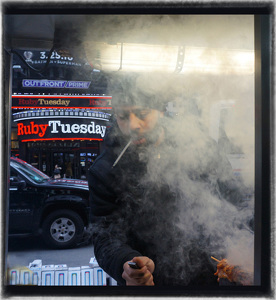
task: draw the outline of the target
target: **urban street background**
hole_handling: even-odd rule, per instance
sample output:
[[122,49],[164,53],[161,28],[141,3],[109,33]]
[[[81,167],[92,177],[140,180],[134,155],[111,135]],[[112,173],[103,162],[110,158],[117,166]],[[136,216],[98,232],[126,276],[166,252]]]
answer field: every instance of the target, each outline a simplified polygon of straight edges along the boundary
[[52,249],[47,248],[40,237],[34,237],[30,238],[22,237],[10,237],[8,241],[8,253],[6,258],[7,260],[7,267],[10,268],[25,266],[27,267],[30,263],[37,259],[41,259],[43,265],[58,265],[65,264],[70,267],[88,266],[90,260],[94,255],[93,243],[79,245],[78,247],[71,249],[58,250]]

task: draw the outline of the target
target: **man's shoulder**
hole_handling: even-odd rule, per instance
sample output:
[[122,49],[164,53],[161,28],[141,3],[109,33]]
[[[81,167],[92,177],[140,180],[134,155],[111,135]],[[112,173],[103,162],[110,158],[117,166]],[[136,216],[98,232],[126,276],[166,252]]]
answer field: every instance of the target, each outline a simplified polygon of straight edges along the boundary
[[108,151],[104,150],[97,158],[89,169],[90,173],[92,172],[92,173],[96,171],[102,173],[109,171],[112,167],[113,162],[112,157],[112,156]]

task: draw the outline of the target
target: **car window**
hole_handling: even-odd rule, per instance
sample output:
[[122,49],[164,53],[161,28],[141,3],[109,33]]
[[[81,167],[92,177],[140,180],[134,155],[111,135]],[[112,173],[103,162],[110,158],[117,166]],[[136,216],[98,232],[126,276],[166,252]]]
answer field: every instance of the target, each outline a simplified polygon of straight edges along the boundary
[[26,163],[16,162],[18,161],[12,160],[11,161],[11,166],[12,166],[20,172],[22,173],[28,178],[37,183],[41,183],[47,181],[49,178],[50,177],[37,169]]
[[10,172],[10,177],[17,177],[18,175],[15,171],[11,169]]

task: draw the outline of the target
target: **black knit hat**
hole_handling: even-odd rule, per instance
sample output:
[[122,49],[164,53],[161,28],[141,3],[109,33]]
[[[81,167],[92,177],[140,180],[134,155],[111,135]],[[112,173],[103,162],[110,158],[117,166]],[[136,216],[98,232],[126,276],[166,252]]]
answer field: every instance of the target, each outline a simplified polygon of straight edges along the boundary
[[161,95],[159,91],[156,87],[156,79],[153,73],[148,74],[126,73],[121,73],[117,72],[108,79],[108,94],[112,96],[112,107],[123,106],[139,106],[146,107],[162,111],[164,111],[167,104],[167,101]]

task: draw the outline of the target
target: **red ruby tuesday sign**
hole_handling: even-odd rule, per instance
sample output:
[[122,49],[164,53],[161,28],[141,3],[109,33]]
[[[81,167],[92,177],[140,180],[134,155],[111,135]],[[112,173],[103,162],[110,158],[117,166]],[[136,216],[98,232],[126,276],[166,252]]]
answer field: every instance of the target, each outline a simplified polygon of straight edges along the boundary
[[106,129],[105,121],[101,120],[92,120],[88,118],[74,119],[61,118],[59,119],[39,119],[31,121],[29,120],[18,121],[17,126],[17,131],[18,137],[20,141],[28,140],[57,139],[73,139],[77,138],[82,139],[97,139],[101,140],[105,137]]
[[12,108],[28,108],[32,109],[37,108],[72,108],[89,109],[93,108],[93,109],[97,108],[104,109],[111,109],[111,102],[112,96],[48,96],[16,95],[12,95]]

